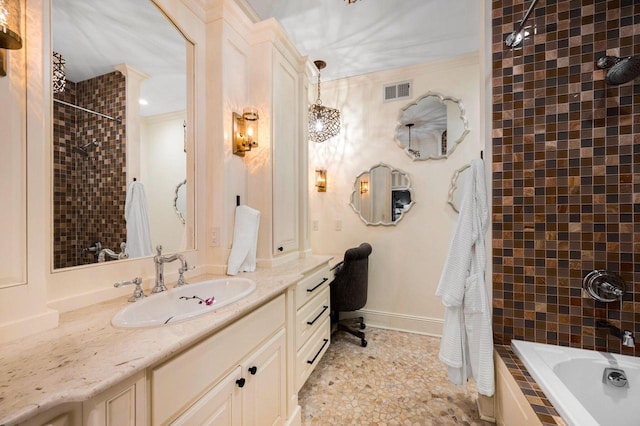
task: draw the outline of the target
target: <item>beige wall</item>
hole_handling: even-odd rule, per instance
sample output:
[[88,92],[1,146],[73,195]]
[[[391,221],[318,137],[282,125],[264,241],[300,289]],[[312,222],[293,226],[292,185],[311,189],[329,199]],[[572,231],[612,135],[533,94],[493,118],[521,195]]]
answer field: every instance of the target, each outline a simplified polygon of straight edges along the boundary
[[[312,224],[311,246],[314,253],[339,253],[364,241],[369,242],[373,247],[370,263],[368,302],[365,311],[370,324],[434,334],[440,334],[443,309],[435,294],[456,214],[446,202],[453,172],[478,156],[485,145],[480,132],[480,68],[477,54],[443,61],[322,83],[322,101],[324,105],[340,108],[343,128],[338,136],[322,144],[309,143],[309,216]],[[429,91],[459,98],[465,106],[470,132],[447,160],[412,161],[393,140],[400,109]],[[414,193],[415,205],[396,226],[366,226],[349,206],[355,176],[381,161],[409,173]],[[382,103],[382,85],[413,79],[413,99]],[[327,168],[327,193],[318,193],[313,186],[315,168]],[[336,222],[340,222],[342,231],[336,230]]]

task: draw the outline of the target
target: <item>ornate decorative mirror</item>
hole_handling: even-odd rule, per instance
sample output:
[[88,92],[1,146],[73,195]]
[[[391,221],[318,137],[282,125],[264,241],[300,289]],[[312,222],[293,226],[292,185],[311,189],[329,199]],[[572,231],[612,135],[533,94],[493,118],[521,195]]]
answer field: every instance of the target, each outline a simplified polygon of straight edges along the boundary
[[368,225],[396,225],[410,209],[414,203],[410,179],[408,174],[387,164],[381,163],[361,173],[356,177],[350,205],[364,223]]
[[462,167],[454,172],[451,183],[447,201],[449,205],[453,208],[455,212],[459,212],[462,200],[462,196],[464,192],[465,181],[466,182],[468,178],[468,173],[471,169],[470,168],[470,163]]
[[469,132],[468,124],[464,108],[460,100],[433,92],[428,93],[401,110],[395,133],[395,141],[413,161],[447,158]]
[[185,224],[186,211],[187,195],[187,183],[186,179],[177,185],[175,189],[175,194],[173,202],[173,206],[176,213],[181,223]]
[[[105,253],[107,261],[122,258],[121,247],[126,247],[129,257],[153,255],[152,247],[161,243],[168,253],[193,248],[194,185],[183,185],[185,195],[181,210],[183,224],[174,220],[175,214],[169,200],[176,190],[176,183],[184,181],[194,167],[193,141],[185,139],[187,127],[192,127],[193,87],[193,45],[153,0],[114,0],[107,2],[96,0],[51,0],[52,21],[53,163],[53,268],[57,269],[97,263]],[[144,241],[144,247],[137,249],[136,241]],[[131,184],[135,181],[139,189],[134,192]],[[124,209],[129,200],[132,209]],[[141,233],[150,238],[136,238]],[[143,209],[143,197],[148,207]]]

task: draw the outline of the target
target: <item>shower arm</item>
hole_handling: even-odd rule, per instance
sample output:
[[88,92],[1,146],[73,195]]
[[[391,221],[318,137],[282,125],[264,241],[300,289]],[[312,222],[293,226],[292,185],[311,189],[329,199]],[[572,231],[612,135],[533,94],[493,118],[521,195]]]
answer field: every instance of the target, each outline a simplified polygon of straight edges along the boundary
[[523,28],[531,13],[539,0],[533,0],[526,12],[523,18],[520,22],[520,23],[516,32],[520,32]]

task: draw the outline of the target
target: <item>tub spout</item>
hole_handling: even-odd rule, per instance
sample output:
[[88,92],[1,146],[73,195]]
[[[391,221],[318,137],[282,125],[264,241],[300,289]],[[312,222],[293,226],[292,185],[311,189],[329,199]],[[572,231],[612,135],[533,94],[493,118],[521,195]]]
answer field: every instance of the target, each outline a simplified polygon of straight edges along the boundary
[[635,347],[635,340],[632,332],[628,330],[624,330],[624,333],[622,337],[622,345],[628,347]]
[[619,328],[610,323],[606,320],[601,319],[596,321],[596,327],[601,328],[607,328],[610,334],[617,338],[621,339],[623,346],[628,347],[635,347],[635,340],[632,332],[628,330],[624,330],[624,332]]

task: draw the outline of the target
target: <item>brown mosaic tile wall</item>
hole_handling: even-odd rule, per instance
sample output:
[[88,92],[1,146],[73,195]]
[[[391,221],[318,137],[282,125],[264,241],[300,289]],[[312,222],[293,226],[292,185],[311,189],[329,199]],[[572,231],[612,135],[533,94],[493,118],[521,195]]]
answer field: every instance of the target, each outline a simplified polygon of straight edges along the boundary
[[[537,34],[525,41],[524,48],[512,51],[504,46],[504,40],[530,5],[529,0],[494,0],[492,20],[493,113],[492,118],[494,328],[496,343],[508,344],[511,338],[615,352],[640,356],[640,348],[622,348],[618,339],[595,327],[595,320],[603,317],[620,328],[632,330],[640,342],[640,79],[618,86],[605,85],[603,72],[595,67],[596,60],[606,54],[618,56],[640,55],[640,2],[631,0],[547,0],[539,2],[529,22],[537,25]],[[582,297],[582,277],[595,268],[618,272],[629,284],[622,303],[606,304]]]
[[[121,123],[79,110],[54,103],[54,238],[54,268],[60,268],[96,262],[96,256],[83,250],[99,241],[103,247],[119,252],[121,242],[126,241],[126,223],[124,219],[124,207],[126,195],[126,141],[125,128],[126,84],[124,75],[117,71],[71,85],[74,89],[55,96],[64,96],[63,100],[112,117],[121,117]],[[95,141],[98,145],[90,144],[86,149],[87,157],[72,148],[79,147]]]

